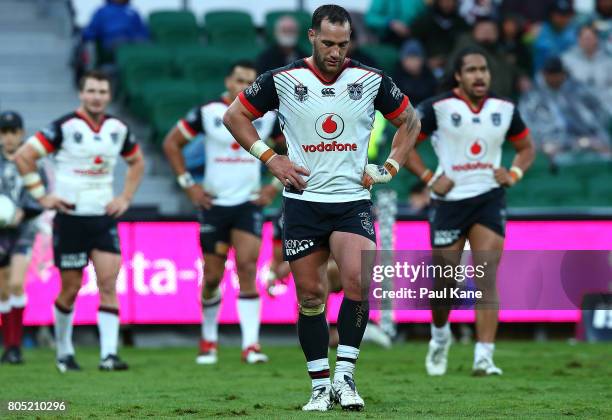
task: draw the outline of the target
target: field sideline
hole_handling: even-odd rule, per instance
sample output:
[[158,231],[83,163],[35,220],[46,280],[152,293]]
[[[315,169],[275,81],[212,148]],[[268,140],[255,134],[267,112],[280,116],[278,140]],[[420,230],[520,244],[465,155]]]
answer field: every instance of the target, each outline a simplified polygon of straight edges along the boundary
[[[221,347],[219,364],[215,366],[197,366],[194,362],[194,349],[123,349],[122,354],[132,367],[129,372],[97,372],[98,353],[96,348],[78,349],[78,359],[85,371],[61,376],[55,369],[51,350],[34,350],[25,352],[27,364],[22,367],[0,365],[1,402],[0,417],[6,417],[6,402],[10,400],[65,400],[68,404],[68,412],[57,417],[79,418],[180,417],[186,418],[247,416],[255,418],[384,418],[443,417],[526,418],[612,418],[612,346],[604,344],[584,344],[570,345],[563,342],[536,343],[526,342],[502,342],[497,346],[496,362],[505,372],[504,377],[470,378],[473,346],[455,344],[451,349],[448,375],[442,378],[428,378],[424,372],[425,343],[396,345],[391,351],[364,345],[355,380],[366,404],[364,413],[344,413],[338,408],[329,413],[309,414],[297,411],[309,398],[309,383],[302,354],[298,347],[265,347],[272,361],[267,365],[249,366],[240,364],[238,348]],[[43,414],[43,418],[56,417]],[[10,418],[20,418],[13,413]]]

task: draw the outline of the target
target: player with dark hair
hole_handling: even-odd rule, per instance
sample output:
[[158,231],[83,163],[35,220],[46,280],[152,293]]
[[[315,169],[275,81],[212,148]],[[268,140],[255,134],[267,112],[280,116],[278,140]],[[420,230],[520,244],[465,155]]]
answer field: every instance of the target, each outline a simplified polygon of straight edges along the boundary
[[[315,10],[308,35],[313,48],[312,56],[294,62],[287,66],[264,73],[232,103],[224,117],[225,124],[239,143],[254,156],[260,159],[284,185],[283,218],[284,258],[289,261],[295,281],[299,304],[298,335],[312,382],[312,394],[309,402],[302,409],[306,411],[328,411],[336,400],[344,409],[361,410],[365,404],[356,389],[353,375],[369,313],[368,299],[369,279],[361,277],[361,252],[376,248],[369,188],[375,183],[388,183],[403,164],[418,134],[420,124],[408,100],[388,77],[380,71],[346,58],[350,41],[351,19],[345,9],[335,5],[324,5]],[[325,315],[327,287],[325,277],[330,253],[338,265],[344,296],[338,317],[339,342],[333,385],[330,379],[328,352],[329,333]],[[377,108],[398,128],[389,157],[383,166],[367,163],[368,141]],[[288,156],[277,155],[260,138],[251,121],[273,109],[278,109],[281,126],[288,145]]]
[[[59,118],[30,138],[18,151],[15,160],[29,193],[45,208],[58,210],[53,222],[54,262],[60,271],[61,289],[54,306],[57,359],[56,367],[61,372],[81,370],[75,359],[72,341],[73,307],[82,283],[82,270],[91,259],[95,270],[100,297],[98,316],[101,351],[100,370],[125,370],[129,366],[117,356],[119,333],[119,309],[115,283],[121,266],[121,254],[116,221],[128,208],[144,173],[144,160],[132,133],[123,121],[106,113],[106,109],[111,100],[111,86],[109,78],[98,70],[85,73],[80,82],[79,98],[81,103],[77,110]],[[55,190],[53,194],[47,191],[36,171],[37,160],[51,153],[55,164]],[[123,157],[128,166],[123,193],[113,197],[113,172],[119,156]]]
[[[261,352],[259,341],[260,315],[260,301],[256,283],[256,270],[259,253],[263,220],[262,208],[272,201],[282,186],[267,185],[261,188],[261,163],[240,147],[223,124],[223,116],[229,105],[243,90],[253,83],[257,75],[253,63],[245,61],[234,63],[225,79],[226,92],[218,100],[196,107],[169,132],[164,142],[164,150],[170,164],[177,175],[177,181],[199,211],[200,226],[200,242],[204,260],[204,281],[202,289],[202,336],[200,342],[199,354],[196,359],[197,364],[213,364],[217,362],[218,321],[221,299],[219,286],[224,274],[228,250],[234,247],[240,288],[240,292],[237,306],[242,334],[242,360],[248,363],[266,362],[269,358]],[[202,185],[195,183],[191,175],[186,169],[181,149],[198,134],[205,134],[206,173]],[[269,113],[254,122],[260,137],[266,139],[272,134],[276,119],[275,113]]]
[[[429,222],[434,263],[459,265],[467,239],[474,253],[474,264],[485,266],[483,279],[475,278],[477,288],[483,292],[483,297],[476,304],[476,329],[478,341],[475,348],[473,371],[474,375],[491,375],[503,373],[493,362],[494,343],[498,322],[498,310],[499,304],[495,282],[496,272],[504,245],[506,213],[505,190],[519,181],[534,159],[535,153],[531,137],[514,103],[489,92],[491,77],[485,53],[475,47],[462,50],[455,63],[453,75],[456,87],[450,91],[423,102],[417,108],[422,127],[419,142],[430,136],[439,161],[436,173],[425,167],[416,150],[411,151],[406,167],[431,186],[432,200]],[[447,300],[432,300],[432,335],[426,360],[428,375],[442,375],[446,372],[448,351],[451,343],[451,333],[448,319],[452,302]],[[517,151],[510,170],[501,166],[502,146],[507,139]],[[435,279],[435,288],[456,287],[454,279]]]
[[[0,194],[10,200],[15,207],[9,220],[2,220],[7,223],[0,226],[0,313],[2,321],[4,352],[0,360],[2,363],[17,364],[23,363],[21,351],[21,344],[23,332],[23,315],[27,300],[24,289],[25,279],[36,234],[38,230],[37,217],[42,211],[42,207],[30,196],[24,186],[24,182],[15,165],[14,160],[15,153],[24,140],[23,120],[20,115],[11,111],[7,111],[0,114],[0,142],[2,146],[0,156]],[[44,178],[44,174],[40,171],[40,176]]]

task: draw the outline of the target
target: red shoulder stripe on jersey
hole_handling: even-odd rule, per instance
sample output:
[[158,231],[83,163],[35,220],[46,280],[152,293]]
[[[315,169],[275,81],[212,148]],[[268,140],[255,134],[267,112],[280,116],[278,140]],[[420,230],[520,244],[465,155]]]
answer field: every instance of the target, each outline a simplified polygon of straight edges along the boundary
[[93,121],[90,118],[90,117],[83,113],[77,110],[75,113],[75,115],[85,121],[86,123],[91,129],[94,133],[99,133],[106,119],[106,115],[102,115],[100,122],[97,124]]
[[179,119],[179,124],[181,124],[181,127],[186,130],[186,132],[190,134],[192,136],[190,137],[195,137],[197,134],[197,132],[189,125],[185,119],[181,119],[180,121]]
[[240,101],[254,116],[258,118],[264,115],[263,114],[263,113],[258,110],[253,104],[251,104],[242,91],[239,95],[238,97]]
[[523,139],[528,136],[529,132],[529,128],[526,127],[524,130],[519,133],[512,136],[508,136],[508,140],[513,141],[518,141]]
[[320,72],[320,71],[309,62],[308,59],[303,59],[307,67],[322,83],[326,85],[330,85],[334,83],[339,77],[342,73],[350,64],[351,60],[345,58],[345,60],[341,68],[335,76],[331,79],[326,79]]
[[396,110],[392,112],[385,115],[384,116],[386,119],[391,120],[395,118],[401,114],[407,107],[409,104],[409,100],[408,98],[405,94],[404,97],[401,103]]
[[133,148],[129,151],[126,153],[122,154],[122,157],[127,158],[129,158],[135,155],[139,149],[139,145],[137,144],[135,144]]
[[36,132],[35,136],[40,142],[48,153],[54,152],[55,148],[51,142],[40,132]]

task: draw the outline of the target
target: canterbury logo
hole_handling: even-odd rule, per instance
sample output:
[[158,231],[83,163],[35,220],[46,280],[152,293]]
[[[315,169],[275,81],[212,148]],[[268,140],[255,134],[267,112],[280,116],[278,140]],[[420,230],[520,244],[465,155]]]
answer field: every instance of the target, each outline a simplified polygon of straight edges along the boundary
[[325,97],[335,96],[335,89],[333,88],[323,88],[321,91],[322,96]]

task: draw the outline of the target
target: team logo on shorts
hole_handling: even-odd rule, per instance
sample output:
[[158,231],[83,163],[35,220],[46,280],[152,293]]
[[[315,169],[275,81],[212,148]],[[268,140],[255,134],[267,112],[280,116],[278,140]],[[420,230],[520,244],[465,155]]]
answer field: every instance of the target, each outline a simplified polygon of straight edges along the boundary
[[453,113],[451,116],[451,119],[453,126],[458,127],[461,125],[461,119],[462,119],[461,115],[457,113]]
[[342,118],[337,114],[333,113],[327,113],[322,115],[316,120],[315,127],[317,134],[322,138],[328,140],[332,140],[338,138],[342,133],[344,129],[344,122]]
[[308,98],[308,87],[301,84],[294,86],[294,96],[297,101],[302,102],[306,101]]
[[494,126],[500,126],[501,124],[501,114],[496,112],[491,114],[491,119]]
[[371,220],[371,217],[369,212],[363,212],[358,215],[361,219],[361,224],[364,230],[370,235],[374,235],[374,228],[373,224]]
[[347,84],[347,88],[348,94],[350,99],[355,100],[360,100],[362,97],[363,88],[363,84],[361,83],[354,83],[352,84]]
[[477,160],[481,159],[485,155],[487,151],[487,147],[486,143],[481,139],[475,139],[473,142],[468,144],[466,151],[466,156],[471,160]]
[[285,240],[285,254],[288,256],[293,256],[305,251],[314,246],[314,241],[307,239],[305,240]]

